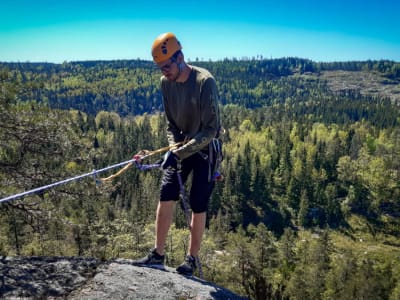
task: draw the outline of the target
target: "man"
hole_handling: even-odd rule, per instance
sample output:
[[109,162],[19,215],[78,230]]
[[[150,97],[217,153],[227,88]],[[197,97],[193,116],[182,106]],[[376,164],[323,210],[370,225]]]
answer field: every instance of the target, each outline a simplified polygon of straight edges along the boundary
[[157,37],[152,46],[152,55],[154,61],[162,72],[161,83],[161,88],[165,113],[167,120],[167,134],[169,145],[173,145],[179,142],[187,142],[181,146],[167,152],[161,165],[163,173],[159,203],[156,214],[156,227],[155,248],[145,257],[135,262],[139,264],[151,265],[164,263],[164,248],[169,228],[172,221],[175,202],[179,199],[180,185],[177,173],[179,168],[183,184],[191,172],[193,173],[189,202],[192,211],[190,239],[188,252],[184,262],[176,269],[179,273],[191,275],[196,268],[196,258],[199,252],[206,221],[206,213],[209,201],[214,185],[212,170],[214,162],[210,162],[212,147],[209,147],[218,133],[220,126],[217,91],[215,80],[207,70],[190,65],[185,62],[181,44],[173,33],[164,33]]

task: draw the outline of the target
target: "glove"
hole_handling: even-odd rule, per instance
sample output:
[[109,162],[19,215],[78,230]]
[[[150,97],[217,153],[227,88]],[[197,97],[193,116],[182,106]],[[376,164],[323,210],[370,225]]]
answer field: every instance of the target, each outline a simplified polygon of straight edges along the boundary
[[175,155],[172,151],[168,151],[164,156],[163,162],[161,164],[161,168],[165,170],[165,169],[170,168],[177,169],[178,160],[179,160],[176,154]]

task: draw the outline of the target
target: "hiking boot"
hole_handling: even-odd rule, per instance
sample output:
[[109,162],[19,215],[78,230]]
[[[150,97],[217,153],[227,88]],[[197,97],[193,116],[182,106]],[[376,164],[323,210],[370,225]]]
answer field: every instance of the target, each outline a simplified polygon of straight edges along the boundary
[[155,248],[151,250],[148,255],[140,259],[134,261],[133,264],[140,265],[163,265],[165,256],[164,255],[160,255],[156,252],[156,248]]
[[196,260],[194,256],[188,255],[187,255],[184,262],[179,266],[176,269],[177,272],[184,275],[192,275],[196,268]]

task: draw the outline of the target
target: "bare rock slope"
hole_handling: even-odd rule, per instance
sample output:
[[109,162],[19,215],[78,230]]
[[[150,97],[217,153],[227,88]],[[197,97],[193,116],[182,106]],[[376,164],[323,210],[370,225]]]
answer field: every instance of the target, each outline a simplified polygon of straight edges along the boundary
[[119,259],[105,262],[89,258],[65,257],[0,257],[0,299],[94,299],[98,300],[105,299],[161,299],[165,300],[172,299],[245,299],[228,290],[196,277],[187,277],[177,274],[174,270],[167,267],[163,269],[140,267],[132,265],[132,261]]

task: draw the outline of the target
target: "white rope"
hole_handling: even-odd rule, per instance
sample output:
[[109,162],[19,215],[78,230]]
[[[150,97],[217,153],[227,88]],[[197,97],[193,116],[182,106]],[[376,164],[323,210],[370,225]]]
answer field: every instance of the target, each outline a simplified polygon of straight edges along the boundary
[[47,185],[23,192],[13,195],[0,199],[0,203],[7,202],[14,200],[21,197],[42,191],[56,186],[64,184],[90,176],[94,176],[97,183],[96,176],[96,174],[115,168],[125,165],[129,163],[133,163],[136,159],[132,159],[127,161],[126,161],[116,164],[97,170],[94,169],[93,171],[74,177],[70,178],[60,181]]

